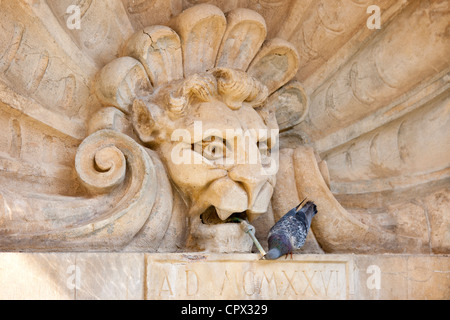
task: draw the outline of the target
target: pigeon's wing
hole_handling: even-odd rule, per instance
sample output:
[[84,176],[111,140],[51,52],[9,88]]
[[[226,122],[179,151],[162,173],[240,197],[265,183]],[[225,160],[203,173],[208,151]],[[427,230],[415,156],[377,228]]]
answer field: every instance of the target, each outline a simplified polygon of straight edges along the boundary
[[289,226],[292,222],[292,218],[296,213],[295,214],[295,209],[293,209],[287,213],[276,222],[274,226],[269,230],[269,234],[268,235],[269,237],[274,234],[287,234],[285,233],[289,231]]
[[304,244],[306,238],[307,232],[306,216],[301,212],[296,213],[295,212],[290,212],[284,216],[273,226],[269,232],[269,237],[274,234],[285,235],[289,238],[292,247],[296,249],[300,247]]
[[296,224],[296,230],[293,231],[293,236],[291,240],[293,247],[297,249],[303,246],[305,242],[307,235],[308,231],[307,224],[302,221]]
[[289,229],[289,233],[291,236],[291,242],[293,247],[297,249],[304,245],[306,238],[308,230],[306,217],[304,213],[302,212],[298,212],[291,218],[292,220]]

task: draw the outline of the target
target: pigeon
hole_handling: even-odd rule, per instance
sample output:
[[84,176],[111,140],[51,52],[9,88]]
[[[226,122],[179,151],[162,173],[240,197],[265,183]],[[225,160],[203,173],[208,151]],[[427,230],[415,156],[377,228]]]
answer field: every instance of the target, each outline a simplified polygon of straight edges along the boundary
[[280,256],[285,255],[292,254],[293,250],[298,249],[304,245],[311,223],[312,219],[317,212],[316,206],[312,201],[308,201],[299,211],[298,209],[306,199],[304,199],[299,205],[288,212],[269,230],[268,237],[269,251],[264,257],[265,259],[272,260],[278,259]]

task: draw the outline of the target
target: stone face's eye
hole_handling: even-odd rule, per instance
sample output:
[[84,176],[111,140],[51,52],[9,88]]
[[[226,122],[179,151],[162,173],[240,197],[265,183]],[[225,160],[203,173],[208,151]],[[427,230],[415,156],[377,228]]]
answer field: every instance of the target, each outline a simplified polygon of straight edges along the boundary
[[267,140],[263,141],[259,141],[257,142],[257,146],[262,156],[263,155],[270,155],[270,153],[271,149]]
[[224,148],[223,144],[214,143],[210,143],[205,147],[203,149],[203,156],[208,159],[211,160],[216,160],[224,157]]
[[261,162],[263,166],[270,164],[271,150],[271,144],[269,140],[261,140],[257,142],[257,146],[259,150],[261,157]]
[[221,138],[214,136],[206,138],[199,143],[193,145],[193,149],[197,152],[201,152],[202,156],[209,160],[216,160],[225,158],[227,154],[227,146],[225,141]]

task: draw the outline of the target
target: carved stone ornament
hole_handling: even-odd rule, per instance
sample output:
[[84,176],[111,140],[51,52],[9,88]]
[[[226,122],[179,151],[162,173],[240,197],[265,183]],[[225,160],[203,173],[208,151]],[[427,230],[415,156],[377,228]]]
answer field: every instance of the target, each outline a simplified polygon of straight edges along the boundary
[[[172,1],[170,11],[163,3],[156,18],[145,5],[151,1],[78,1],[82,28],[74,31],[67,26],[69,0],[25,1],[0,1],[0,211],[0,249],[4,251],[38,251],[251,252],[253,241],[231,217],[245,218],[256,227],[256,235],[264,247],[269,228],[285,213],[305,198],[316,202],[318,210],[304,249],[308,252],[368,252],[449,253],[450,194],[449,187],[450,151],[448,77],[449,63],[448,28],[442,3],[412,4],[400,9],[393,1],[381,1],[388,18],[399,14],[374,41],[365,30],[358,33],[355,27],[367,16],[357,13],[362,1],[350,1],[348,10],[340,12],[335,2],[313,1],[304,8],[295,1],[258,1],[238,8],[239,1],[195,4],[206,1],[184,1],[184,11]],[[407,35],[414,22],[423,26],[417,36]]]

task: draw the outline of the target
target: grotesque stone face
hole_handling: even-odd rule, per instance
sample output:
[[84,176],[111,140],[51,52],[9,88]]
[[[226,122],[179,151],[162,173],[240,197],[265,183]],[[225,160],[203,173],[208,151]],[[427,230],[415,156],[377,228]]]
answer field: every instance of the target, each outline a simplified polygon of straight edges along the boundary
[[[188,216],[194,225],[212,225],[216,228],[222,228],[218,225],[231,221],[230,217],[246,218],[252,221],[267,211],[273,193],[278,165],[278,127],[274,114],[262,104],[267,96],[267,89],[255,79],[242,72],[230,69],[221,68],[208,73],[197,75],[162,88],[146,99],[137,100],[133,107],[133,121],[135,129],[143,142],[151,145],[159,154],[166,167],[175,189],[180,192],[188,207]],[[232,237],[240,233],[239,226],[222,226],[227,229],[226,233]]]
[[215,99],[209,102],[198,103],[192,106],[192,110],[180,124],[178,134],[187,133],[183,138],[190,138],[190,141],[169,141],[162,144],[160,150],[174,182],[191,200],[190,215],[197,215],[202,213],[210,206],[214,206],[217,210],[218,217],[222,220],[226,220],[231,214],[246,211],[250,220],[266,212],[273,189],[275,175],[269,172],[267,166],[271,166],[270,150],[267,141],[270,136],[259,134],[270,131],[255,110],[250,107],[246,106],[234,111],[221,101]]

